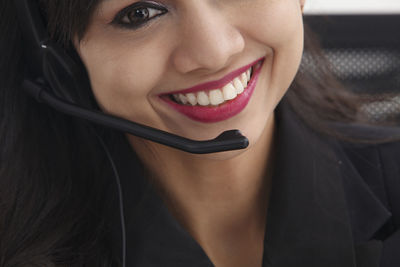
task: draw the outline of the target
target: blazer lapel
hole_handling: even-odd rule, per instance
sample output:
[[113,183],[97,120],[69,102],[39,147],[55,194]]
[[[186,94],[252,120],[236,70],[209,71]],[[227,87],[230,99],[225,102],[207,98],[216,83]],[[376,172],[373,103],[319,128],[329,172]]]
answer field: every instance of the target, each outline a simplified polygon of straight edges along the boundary
[[278,126],[277,133],[278,142],[277,153],[277,162],[272,189],[270,205],[268,212],[265,242],[264,266],[285,267],[337,266],[346,267],[356,266],[354,247],[349,218],[347,214],[347,210],[339,166],[340,162],[336,157],[329,145],[324,142],[297,119],[295,115],[288,106],[284,108],[280,106],[277,115]]
[[[363,182],[359,174],[351,167],[351,163],[341,151],[339,145],[329,138],[323,139],[302,123],[291,110],[285,100],[280,106],[277,113],[278,128],[277,133],[278,142],[277,147],[277,161],[268,213],[264,252],[264,261],[263,266],[286,267],[338,266],[345,267],[357,266],[368,267],[378,267],[382,247],[382,242],[370,240],[373,234],[378,231],[389,218],[390,214]],[[358,197],[356,203],[348,201],[347,194],[352,194],[353,190],[358,190]],[[362,222],[365,214],[374,215],[371,221]]]

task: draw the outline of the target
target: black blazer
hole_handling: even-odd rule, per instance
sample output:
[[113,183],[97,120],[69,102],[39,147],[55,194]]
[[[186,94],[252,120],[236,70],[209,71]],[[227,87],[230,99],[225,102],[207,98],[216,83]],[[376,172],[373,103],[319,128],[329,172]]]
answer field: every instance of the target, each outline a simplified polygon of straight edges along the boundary
[[[340,141],[316,133],[306,126],[291,109],[284,100],[277,109],[277,153],[270,204],[267,213],[267,221],[264,248],[263,267],[400,267],[400,142],[389,142],[382,144],[367,144],[363,145]],[[120,175],[123,188],[127,246],[127,266],[199,267],[214,266],[200,246],[173,217],[148,181],[141,176],[134,175],[132,165],[135,155],[126,141],[117,146],[113,154]],[[369,136],[373,138],[379,136],[400,136],[400,129],[337,124],[336,127],[353,135]],[[117,198],[114,196],[115,203],[109,214],[112,243],[115,255],[121,255],[121,240]],[[115,194],[115,188],[111,187],[110,194]]]

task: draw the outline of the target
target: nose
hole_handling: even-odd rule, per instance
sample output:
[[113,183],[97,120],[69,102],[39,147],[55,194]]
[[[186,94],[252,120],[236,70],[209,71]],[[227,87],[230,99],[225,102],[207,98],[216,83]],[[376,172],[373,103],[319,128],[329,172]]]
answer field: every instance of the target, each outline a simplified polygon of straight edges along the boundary
[[[180,20],[178,34],[178,41],[172,55],[172,60],[177,71],[181,73],[189,73],[197,70],[210,71],[216,71],[222,69],[227,66],[233,57],[243,51],[245,46],[245,41],[240,31],[233,25],[228,16],[219,11],[215,7],[203,5],[200,7],[192,7],[190,12],[188,7],[186,13]],[[198,4],[208,2],[206,1],[196,1]]]

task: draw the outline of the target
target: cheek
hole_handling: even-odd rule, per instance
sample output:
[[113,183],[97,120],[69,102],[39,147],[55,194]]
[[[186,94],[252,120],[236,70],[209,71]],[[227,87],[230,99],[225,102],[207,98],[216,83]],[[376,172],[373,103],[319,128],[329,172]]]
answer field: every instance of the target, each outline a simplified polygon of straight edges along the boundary
[[[121,38],[113,38],[112,34],[91,34],[97,38],[91,38],[90,31],[88,35],[79,45],[79,53],[88,71],[92,86],[93,92],[100,107],[106,112],[129,119],[144,120],[150,110],[152,110],[150,102],[148,100],[155,86],[154,82],[160,79],[164,70],[162,50],[158,47],[160,42],[148,42],[142,47],[140,43],[133,43],[128,40],[124,43],[121,43]],[[156,56],[153,51],[160,51]],[[137,49],[132,49],[133,46],[137,46]]]
[[256,4],[244,18],[248,22],[242,24],[248,26],[243,30],[247,33],[254,39],[261,44],[263,44],[273,49],[276,54],[283,51],[297,55],[302,52],[303,44],[303,27],[301,10],[298,0],[271,0],[267,1],[261,0],[255,0]]
[[271,90],[275,91],[276,99],[278,102],[292,82],[298,70],[302,55],[303,49],[303,25],[300,4],[298,0],[272,0],[268,1],[256,0],[258,4],[256,9],[253,9],[253,16],[246,16],[250,22],[246,30],[251,37],[258,43],[272,49],[273,55],[273,62],[271,72],[271,79],[270,84]]
[[302,15],[299,0],[253,0],[251,3],[251,8],[240,10],[241,16],[235,15],[240,18],[241,25],[247,25],[246,31],[250,31],[253,33],[257,33],[261,36],[268,37],[270,42],[274,43],[279,42],[286,38],[290,38],[290,34],[298,30],[299,26],[301,27],[301,19]]

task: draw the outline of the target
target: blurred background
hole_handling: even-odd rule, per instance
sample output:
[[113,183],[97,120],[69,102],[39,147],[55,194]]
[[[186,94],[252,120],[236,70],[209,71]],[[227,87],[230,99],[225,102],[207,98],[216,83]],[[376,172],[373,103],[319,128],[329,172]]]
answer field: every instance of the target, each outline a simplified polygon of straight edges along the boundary
[[[362,109],[372,121],[384,121],[393,118],[400,126],[400,0],[306,0],[304,21],[316,35],[323,48],[324,55],[330,64],[334,74],[347,88],[374,101],[370,104],[366,105]],[[308,58],[305,52],[302,64],[302,68],[315,72],[315,64]],[[381,96],[388,97],[383,101]]]
[[396,14],[400,14],[400,0],[307,0],[305,8],[305,13],[308,14]]

